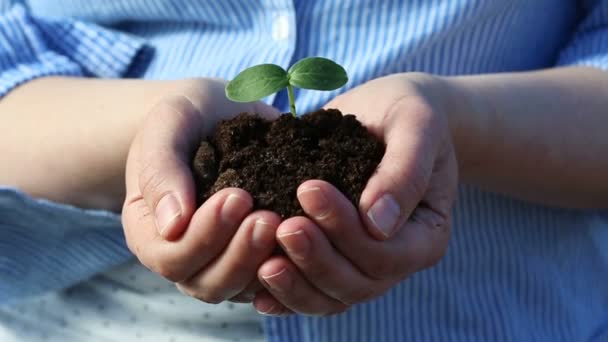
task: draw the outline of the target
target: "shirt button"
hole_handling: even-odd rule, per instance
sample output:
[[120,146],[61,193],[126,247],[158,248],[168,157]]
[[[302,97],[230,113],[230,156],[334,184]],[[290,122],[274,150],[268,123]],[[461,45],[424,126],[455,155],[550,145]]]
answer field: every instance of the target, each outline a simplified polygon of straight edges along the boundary
[[272,34],[272,38],[276,41],[280,41],[285,40],[289,38],[289,15],[279,15],[273,20]]

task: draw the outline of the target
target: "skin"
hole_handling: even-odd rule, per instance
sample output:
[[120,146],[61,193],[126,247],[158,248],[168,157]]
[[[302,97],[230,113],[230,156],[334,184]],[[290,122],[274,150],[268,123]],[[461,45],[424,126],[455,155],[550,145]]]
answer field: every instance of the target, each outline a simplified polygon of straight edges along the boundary
[[[223,300],[252,301],[258,311],[276,316],[295,312],[312,315],[328,315],[346,310],[352,305],[377,297],[416,271],[432,266],[441,259],[450,237],[450,216],[458,180],[529,201],[574,208],[605,208],[608,204],[608,184],[602,178],[608,170],[608,139],[602,128],[607,126],[608,73],[593,69],[573,67],[521,73],[442,78],[419,73],[398,74],[373,80],[341,95],[326,106],[358,114],[360,120],[387,143],[387,152],[376,173],[369,181],[356,209],[332,185],[314,179],[299,186],[298,198],[307,215],[282,221],[272,212],[251,212],[251,196],[239,189],[222,189],[199,208],[195,208],[191,176],[186,161],[198,138],[213,127],[219,118],[236,114],[243,107],[224,101],[222,85],[219,81],[192,80],[187,86],[173,84],[150,110],[145,100],[138,106],[130,102],[133,124],[124,132],[112,132],[125,138],[114,143],[132,142],[127,156],[106,155],[97,180],[70,178],[79,188],[94,189],[90,184],[103,184],[109,177],[103,169],[123,170],[126,157],[126,196],[105,195],[105,203],[123,202],[123,223],[129,247],[145,266],[175,282],[182,292],[213,304]],[[55,85],[51,78],[45,86],[29,82],[0,101],[0,113],[9,113],[16,108],[34,118],[39,111],[30,108],[33,95],[44,99],[44,89]],[[39,105],[41,109],[56,108],[52,113],[68,129],[85,130],[74,123],[72,110],[88,107],[88,80],[61,79],[66,83],[75,82],[82,97],[74,98],[71,111],[62,107],[63,101],[53,100]],[[398,221],[388,230],[380,230],[368,212],[375,202],[389,194],[398,203]],[[56,168],[59,172],[75,172],[76,167],[97,157],[95,146],[70,143],[74,137],[66,134],[52,137],[59,142],[51,146],[73,147],[75,155],[88,157]],[[4,165],[22,165],[31,170],[53,161],[49,154],[37,154],[24,161],[13,151],[2,155]],[[33,194],[63,200],[59,186],[45,188],[43,175],[26,190]],[[79,121],[91,132],[109,134],[101,122]],[[17,115],[0,115],[5,124],[27,129]],[[1,170],[0,183],[19,185],[5,171]],[[117,91],[125,97],[102,103],[120,107],[130,96]],[[277,112],[260,104],[250,104],[255,109],[274,116]],[[286,256],[271,256],[277,242],[287,251]],[[33,129],[33,134],[44,137],[45,130]],[[176,202],[161,200],[170,193]],[[6,149],[15,149],[14,144],[0,144]],[[93,203],[77,199],[73,204]],[[127,147],[113,149],[122,153]]]
[[126,160],[131,142],[146,115],[157,102],[168,93],[184,86],[187,81],[167,82],[128,80],[110,80],[49,77],[30,81],[12,91],[0,100],[1,125],[5,128],[0,138],[0,153],[2,160],[0,171],[0,183],[18,187],[31,195],[88,208],[103,208],[117,211],[121,208],[124,195],[124,173]]

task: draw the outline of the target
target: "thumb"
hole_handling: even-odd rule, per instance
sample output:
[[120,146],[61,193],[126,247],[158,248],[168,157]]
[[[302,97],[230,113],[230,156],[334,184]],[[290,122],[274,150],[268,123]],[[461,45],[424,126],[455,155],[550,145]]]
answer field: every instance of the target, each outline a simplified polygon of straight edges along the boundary
[[203,124],[203,120],[197,108],[185,96],[173,96],[167,98],[154,107],[146,119],[137,141],[138,147],[133,162],[133,169],[128,171],[127,183],[128,199],[133,200],[133,196],[143,198],[150,212],[154,217],[158,234],[168,240],[175,240],[182,234],[195,210],[195,188],[190,165],[190,158],[201,137]]
[[[195,186],[190,165],[190,159],[203,136],[211,131],[220,120],[229,118],[241,112],[253,112],[269,119],[277,117],[280,113],[275,108],[260,102],[240,104],[226,100],[224,95],[225,81],[210,79],[203,82],[196,81],[181,91],[179,95],[173,95],[164,99],[151,110],[133,144],[127,165],[127,205],[143,199],[146,204],[147,210],[153,217],[160,236],[168,240],[176,240],[184,232],[196,208]],[[203,110],[210,115],[202,115]],[[198,99],[195,103],[191,99]]]
[[380,132],[386,143],[386,150],[377,170],[369,180],[361,196],[359,207],[362,218],[373,237],[382,240],[387,239],[394,235],[397,229],[408,219],[425,195],[431,177],[438,148],[434,131],[433,115],[424,108],[395,108],[394,114],[389,114],[384,122]]
[[[225,89],[227,81],[220,79],[207,79],[203,83],[194,83],[198,86],[187,88],[181,93],[191,99],[198,99],[199,101],[193,102],[197,108],[205,109],[202,112],[213,113],[205,118],[205,134],[210,134],[212,129],[222,120],[232,118],[240,113],[247,112],[252,114],[256,114],[266,119],[271,120],[275,119],[281,114],[280,111],[270,105],[259,101],[243,103],[234,102],[227,99],[225,93]],[[204,96],[199,96],[204,93]]]

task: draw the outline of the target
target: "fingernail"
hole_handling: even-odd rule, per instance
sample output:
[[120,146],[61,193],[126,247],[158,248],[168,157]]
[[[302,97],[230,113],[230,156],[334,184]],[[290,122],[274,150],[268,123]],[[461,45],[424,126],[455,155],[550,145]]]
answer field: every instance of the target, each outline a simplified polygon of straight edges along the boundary
[[173,194],[170,193],[163,196],[156,206],[155,213],[157,225],[158,230],[160,235],[165,238],[169,235],[170,229],[174,221],[181,216],[181,208],[176,198]]
[[295,256],[301,258],[305,258],[308,252],[310,245],[309,240],[302,229],[293,232],[289,232],[277,235],[283,246],[290,255],[291,256]]
[[239,196],[235,194],[229,194],[224,203],[221,209],[221,214],[220,212],[222,223],[229,225],[233,225],[238,223],[249,210],[251,205],[248,200]]
[[298,192],[297,195],[299,201],[306,213],[317,219],[322,219],[328,216],[330,210],[330,206],[329,202],[327,198],[324,194],[319,187],[309,187],[311,188],[306,188]]
[[256,220],[253,228],[252,237],[252,243],[255,248],[261,249],[267,246],[269,241],[269,236],[272,236],[268,233],[273,227],[267,222],[262,219]]
[[400,207],[391,194],[386,194],[376,201],[368,211],[367,215],[381,234],[382,234],[386,237],[390,236],[396,225],[400,215]]
[[290,287],[291,280],[290,279],[285,268],[282,268],[279,272],[266,276],[262,276],[263,280],[271,287],[271,289],[277,292],[283,292],[287,291]]

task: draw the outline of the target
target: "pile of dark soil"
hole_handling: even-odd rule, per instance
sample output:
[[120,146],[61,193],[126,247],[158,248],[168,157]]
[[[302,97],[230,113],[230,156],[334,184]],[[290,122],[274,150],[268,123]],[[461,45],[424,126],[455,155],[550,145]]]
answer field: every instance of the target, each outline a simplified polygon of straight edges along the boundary
[[360,196],[369,178],[377,167],[385,151],[385,145],[369,133],[353,115],[344,115],[338,110],[331,109],[313,112],[296,119],[287,113],[274,121],[269,121],[254,115],[243,113],[233,119],[220,122],[213,136],[202,142],[193,160],[193,165],[199,204],[203,202],[216,192],[227,187],[236,187],[244,189],[252,195],[255,209],[270,209],[285,218],[304,214],[296,198],[297,187],[303,182],[310,179],[320,179],[332,183],[357,207]]

